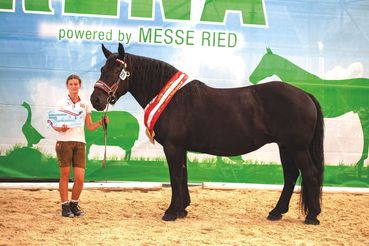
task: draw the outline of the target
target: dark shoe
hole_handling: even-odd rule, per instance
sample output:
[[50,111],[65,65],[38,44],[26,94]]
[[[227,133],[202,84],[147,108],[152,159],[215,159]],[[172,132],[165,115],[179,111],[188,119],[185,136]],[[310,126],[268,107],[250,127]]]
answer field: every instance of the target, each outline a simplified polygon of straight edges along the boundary
[[65,217],[70,217],[68,218],[74,217],[74,213],[72,212],[70,207],[69,204],[70,203],[65,203],[67,204],[62,204],[62,216]]
[[73,216],[83,216],[84,214],[83,210],[80,207],[78,203],[79,202],[72,202],[72,201],[68,204],[70,204],[70,208],[71,212],[75,215]]

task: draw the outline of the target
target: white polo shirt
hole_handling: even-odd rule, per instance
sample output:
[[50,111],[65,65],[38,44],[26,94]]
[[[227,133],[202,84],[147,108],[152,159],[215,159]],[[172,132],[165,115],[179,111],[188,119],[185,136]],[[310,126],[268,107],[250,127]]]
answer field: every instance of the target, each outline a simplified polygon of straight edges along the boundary
[[75,109],[79,110],[80,109],[84,112],[82,113],[83,121],[83,126],[74,128],[71,128],[64,132],[58,132],[57,141],[74,141],[86,143],[85,138],[84,126],[85,122],[86,115],[91,113],[91,107],[89,103],[81,99],[79,102],[73,103],[69,96],[68,94],[68,96],[58,101],[56,105],[56,110],[70,110]]

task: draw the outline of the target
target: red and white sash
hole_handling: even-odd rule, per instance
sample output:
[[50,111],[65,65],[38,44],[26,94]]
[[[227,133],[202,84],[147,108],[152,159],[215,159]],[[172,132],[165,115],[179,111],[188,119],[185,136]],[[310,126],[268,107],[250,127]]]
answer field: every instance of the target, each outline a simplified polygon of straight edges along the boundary
[[188,75],[179,71],[170,78],[170,79],[155,98],[145,107],[144,114],[144,123],[146,127],[146,133],[152,143],[154,143],[154,138],[155,134],[153,129],[154,129],[155,124],[158,119],[160,115],[171,100],[177,91],[183,87],[188,79]]

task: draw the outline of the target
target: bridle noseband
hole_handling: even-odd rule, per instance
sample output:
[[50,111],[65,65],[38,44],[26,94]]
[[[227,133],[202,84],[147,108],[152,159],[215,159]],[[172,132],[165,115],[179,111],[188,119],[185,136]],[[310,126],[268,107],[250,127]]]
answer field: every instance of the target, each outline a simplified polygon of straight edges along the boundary
[[108,96],[107,100],[107,104],[113,104],[117,101],[116,92],[119,86],[120,81],[123,81],[130,76],[130,72],[126,70],[127,66],[127,65],[124,61],[117,58],[116,61],[118,63],[123,65],[123,67],[117,80],[117,81],[110,86],[108,84],[101,80],[99,80],[95,83],[94,88],[97,88],[103,90]]

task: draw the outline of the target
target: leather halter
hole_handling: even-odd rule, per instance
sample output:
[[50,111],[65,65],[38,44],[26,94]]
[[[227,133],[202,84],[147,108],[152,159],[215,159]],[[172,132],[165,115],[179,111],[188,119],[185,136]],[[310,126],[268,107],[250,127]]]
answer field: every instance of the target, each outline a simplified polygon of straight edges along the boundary
[[107,101],[108,104],[112,103],[113,105],[117,100],[116,96],[115,94],[119,86],[120,81],[123,81],[130,76],[130,71],[129,73],[126,69],[127,65],[124,61],[117,58],[116,61],[118,63],[123,65],[123,67],[117,80],[117,81],[110,86],[105,82],[101,80],[99,80],[95,83],[94,88],[96,88],[100,89],[106,93],[107,93],[108,96]]

